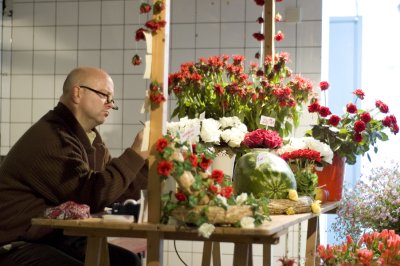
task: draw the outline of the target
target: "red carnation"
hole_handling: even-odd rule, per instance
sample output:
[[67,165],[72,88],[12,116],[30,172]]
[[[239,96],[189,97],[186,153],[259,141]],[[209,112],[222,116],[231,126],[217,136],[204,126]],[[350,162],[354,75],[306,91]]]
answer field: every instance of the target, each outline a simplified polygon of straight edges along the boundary
[[364,100],[365,94],[361,89],[358,89],[354,91],[353,94],[355,94],[358,98],[362,100],[363,98]]
[[283,33],[280,31],[278,31],[275,36],[274,39],[279,42],[285,39],[283,38],[285,37]]
[[224,180],[224,172],[222,170],[216,169],[212,171],[210,178],[214,180],[218,183],[222,183]]
[[321,90],[324,91],[328,89],[329,87],[329,83],[326,81],[321,81],[319,85]]
[[264,35],[261,33],[253,33],[253,37],[258,41],[263,41],[264,39]]
[[340,117],[336,115],[332,115],[329,119],[329,124],[333,126],[337,126],[339,123],[341,119]]
[[359,133],[365,130],[366,126],[365,122],[360,120],[357,120],[356,122],[355,120],[354,127],[355,132]]
[[146,3],[142,3],[140,6],[140,12],[141,14],[150,12],[151,11],[151,7],[150,5]]
[[399,126],[397,124],[393,124],[395,125],[392,125],[391,130],[395,135],[399,132]]
[[199,162],[199,166],[205,171],[208,169],[212,162],[212,160],[211,159],[207,159],[204,155],[202,155],[202,159],[200,163]]
[[389,109],[387,105],[381,101],[379,100],[377,100],[375,104],[378,109],[379,107],[379,110],[383,113],[388,113],[389,111]]
[[256,129],[255,131],[249,132],[245,135],[243,142],[244,145],[250,148],[264,148],[275,149],[280,147],[284,144],[282,139],[276,131],[263,129]]
[[346,105],[346,109],[348,113],[352,113],[353,114],[357,112],[357,106],[352,103],[350,103]]
[[361,114],[360,119],[366,123],[369,123],[371,120],[372,119],[370,113],[366,112],[365,112]]
[[159,162],[157,166],[157,171],[160,176],[169,176],[171,172],[173,169],[173,163],[169,161],[165,160],[163,160]]
[[156,143],[156,150],[161,153],[165,150],[164,149],[168,146],[168,140],[164,138],[159,139]]
[[331,114],[331,112],[329,108],[325,106],[320,106],[319,113],[322,117],[326,117]]

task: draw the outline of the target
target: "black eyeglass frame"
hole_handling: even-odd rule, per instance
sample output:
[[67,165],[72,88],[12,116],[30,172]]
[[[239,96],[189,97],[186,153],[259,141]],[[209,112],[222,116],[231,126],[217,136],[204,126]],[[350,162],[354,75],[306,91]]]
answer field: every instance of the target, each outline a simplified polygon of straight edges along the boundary
[[118,107],[115,103],[114,99],[110,99],[111,97],[111,95],[107,94],[92,88],[84,85],[77,85],[82,88],[87,89],[95,93],[101,97],[101,96],[106,97],[106,102],[107,104],[112,103],[112,108],[113,110],[117,110],[119,109]]

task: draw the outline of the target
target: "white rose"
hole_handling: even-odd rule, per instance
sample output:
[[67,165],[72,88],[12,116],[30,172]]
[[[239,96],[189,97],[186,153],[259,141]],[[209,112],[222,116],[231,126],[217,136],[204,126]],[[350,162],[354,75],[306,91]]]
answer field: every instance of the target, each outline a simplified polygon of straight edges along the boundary
[[202,122],[201,133],[200,131],[200,136],[203,142],[208,143],[210,143],[219,144],[220,140],[221,130],[219,130],[220,126],[221,126],[220,122],[213,119],[204,119]]
[[217,194],[217,197],[220,201],[222,205],[227,207],[228,205],[227,203],[227,199],[219,194],[218,196]]
[[232,129],[227,129],[222,132],[221,135],[222,140],[228,144],[228,146],[233,147],[240,147],[240,145],[244,138],[245,135],[246,134],[236,128],[230,128]]
[[247,193],[242,193],[236,197],[236,201],[237,205],[241,205],[245,203],[246,202],[248,197]]
[[211,234],[212,234],[215,229],[215,226],[211,224],[205,223],[203,223],[198,229],[199,235],[200,235],[206,238],[209,238]]
[[252,217],[242,217],[240,221],[240,224],[242,228],[254,228],[255,226],[254,221],[256,220]]

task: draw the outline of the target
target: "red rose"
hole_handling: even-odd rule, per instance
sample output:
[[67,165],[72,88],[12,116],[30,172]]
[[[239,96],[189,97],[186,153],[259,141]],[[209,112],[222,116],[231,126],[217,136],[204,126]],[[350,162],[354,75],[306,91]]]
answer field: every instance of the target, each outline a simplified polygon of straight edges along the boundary
[[354,128],[355,132],[359,133],[365,130],[366,126],[365,122],[360,120],[357,120],[354,124]]
[[320,108],[320,103],[319,105],[318,101],[316,101],[312,103],[308,106],[308,110],[310,113],[319,112]]
[[321,90],[324,91],[328,89],[329,87],[329,83],[326,81],[321,81],[319,85]]
[[335,126],[337,126],[339,123],[341,119],[340,117],[336,115],[332,115],[329,119],[329,121],[328,119],[330,125]]
[[285,37],[283,33],[280,31],[278,31],[275,36],[274,39],[279,42],[285,39],[283,38]]
[[210,184],[208,190],[209,188],[209,192],[210,191],[215,194],[216,194],[220,191],[220,187],[212,184]]
[[322,117],[326,117],[331,114],[331,112],[329,108],[324,106],[320,106],[319,113]]
[[186,195],[182,192],[176,192],[175,194],[175,198],[179,201],[186,201],[187,199]]
[[132,65],[136,66],[141,64],[142,61],[141,60],[140,56],[137,54],[135,54],[132,58]]
[[160,176],[169,176],[173,168],[173,163],[169,161],[163,160],[159,162],[157,166],[157,171]]
[[387,105],[381,101],[379,100],[377,100],[375,104],[378,109],[379,107],[379,110],[383,113],[388,113],[389,111],[389,109]]
[[142,3],[140,6],[140,12],[141,14],[150,12],[151,8],[151,7],[150,5],[146,3]]
[[232,196],[233,192],[233,188],[230,186],[226,186],[228,187],[222,187],[221,189],[221,193],[220,193],[223,197],[228,198],[230,198]]
[[159,0],[160,1],[155,2],[153,8],[153,14],[156,15],[160,13],[164,10],[165,10],[165,5],[163,1]]
[[362,100],[363,98],[364,100],[365,94],[361,89],[358,89],[354,91],[353,94],[355,94],[358,98]]
[[254,0],[257,5],[262,6],[265,4],[265,0]]
[[260,24],[264,23],[264,19],[262,17],[258,17],[257,20],[258,23]]
[[218,183],[222,183],[224,180],[224,172],[221,170],[215,169],[217,170],[213,170],[211,175],[210,177]]
[[169,146],[168,145],[168,140],[164,138],[159,139],[156,143],[156,150],[161,153],[164,151],[165,147]]
[[352,103],[350,103],[346,105],[346,108],[348,113],[352,113],[353,114],[357,112],[357,106]]
[[365,112],[361,114],[360,119],[366,123],[370,122],[372,118],[371,117],[370,113],[366,112]]
[[263,41],[264,39],[264,35],[261,33],[253,33],[253,37],[258,41]]
[[356,133],[354,136],[354,141],[358,143],[362,141],[362,135],[360,133]]
[[190,160],[193,167],[197,167],[198,165],[198,157],[196,155],[192,154],[191,154],[189,158],[189,160]]
[[135,35],[135,40],[137,41],[144,40],[145,42],[145,37],[144,32],[147,32],[147,30],[143,28],[139,28],[136,32]]
[[202,159],[200,163],[199,164],[199,165],[205,172],[208,169],[212,162],[212,160],[208,159],[203,155],[202,154]]
[[393,124],[395,125],[392,125],[391,130],[395,135],[399,132],[399,126],[397,124]]

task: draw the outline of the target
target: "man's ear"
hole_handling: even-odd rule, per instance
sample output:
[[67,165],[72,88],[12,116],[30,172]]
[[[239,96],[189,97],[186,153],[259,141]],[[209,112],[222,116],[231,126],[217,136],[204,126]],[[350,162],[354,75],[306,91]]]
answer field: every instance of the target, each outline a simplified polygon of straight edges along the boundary
[[74,104],[78,104],[80,102],[82,95],[82,93],[79,86],[77,86],[77,85],[73,87],[71,91],[71,100]]

